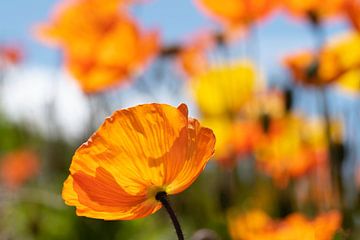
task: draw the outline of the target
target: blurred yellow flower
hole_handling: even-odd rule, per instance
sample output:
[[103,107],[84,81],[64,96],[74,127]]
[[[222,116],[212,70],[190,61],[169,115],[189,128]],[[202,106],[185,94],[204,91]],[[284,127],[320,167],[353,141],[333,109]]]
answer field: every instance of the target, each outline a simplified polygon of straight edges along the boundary
[[[238,126],[242,123],[237,123],[240,119],[241,112],[246,104],[254,95],[257,86],[258,74],[252,64],[244,61],[226,66],[214,67],[193,77],[189,83],[194,94],[195,100],[200,111],[202,122],[214,130],[217,137],[216,157],[223,165],[231,166],[234,162],[235,150],[240,148],[239,143],[245,145],[245,139],[249,136],[248,132]],[[242,138],[242,140],[234,141],[235,138]]]
[[244,61],[234,64],[230,64],[227,66],[218,66],[210,68],[207,71],[193,77],[190,83],[194,94],[195,100],[200,111],[204,117],[224,117],[233,118],[237,116],[243,107],[252,97],[255,91],[259,74],[253,65],[249,62]]
[[356,69],[347,72],[341,76],[337,82],[337,86],[342,90],[347,93],[354,94],[359,94],[360,90],[360,69]]
[[348,32],[341,34],[334,37],[324,47],[321,60],[325,62],[328,61],[333,61],[333,65],[329,65],[327,69],[324,69],[324,71],[329,70],[333,68],[339,72],[340,74],[332,73],[335,75],[339,75],[344,72],[350,69],[356,68],[360,68],[360,34],[357,32]]

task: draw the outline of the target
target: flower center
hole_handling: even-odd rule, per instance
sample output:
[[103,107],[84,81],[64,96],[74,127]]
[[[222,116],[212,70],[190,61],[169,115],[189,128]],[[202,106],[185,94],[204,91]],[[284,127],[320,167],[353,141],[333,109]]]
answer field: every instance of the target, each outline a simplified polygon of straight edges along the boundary
[[158,200],[157,197],[158,194],[160,193],[164,193],[166,194],[165,188],[164,187],[154,186],[152,187],[150,187],[147,194],[148,199],[154,199]]
[[167,193],[164,191],[160,191],[162,192],[158,192],[155,196],[155,199],[158,201],[162,201],[160,200],[167,196]]

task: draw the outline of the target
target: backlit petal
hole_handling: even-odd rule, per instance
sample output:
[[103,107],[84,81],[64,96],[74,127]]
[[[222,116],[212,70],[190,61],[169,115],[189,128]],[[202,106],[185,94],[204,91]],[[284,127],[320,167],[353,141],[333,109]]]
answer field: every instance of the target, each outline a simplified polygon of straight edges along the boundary
[[211,130],[200,126],[196,120],[188,119],[188,110],[186,105],[182,104],[177,108],[162,104],[146,104],[114,112],[112,116],[105,121],[95,134],[75,152],[70,169],[71,174],[64,185],[63,198],[68,205],[77,206],[77,215],[106,219],[131,219],[143,217],[157,211],[162,205],[154,198],[158,192],[165,191],[170,194],[181,192],[192,183],[204,168],[206,163],[213,154],[215,138]]
[[188,143],[187,141],[188,151],[187,150],[188,157],[181,169],[177,174],[177,176],[171,184],[166,189],[168,193],[173,194],[177,193],[182,191],[192,184],[204,168],[207,162],[211,157],[214,153],[215,141],[215,137],[212,130],[200,126],[199,122],[195,119],[191,119],[189,125],[188,134]]

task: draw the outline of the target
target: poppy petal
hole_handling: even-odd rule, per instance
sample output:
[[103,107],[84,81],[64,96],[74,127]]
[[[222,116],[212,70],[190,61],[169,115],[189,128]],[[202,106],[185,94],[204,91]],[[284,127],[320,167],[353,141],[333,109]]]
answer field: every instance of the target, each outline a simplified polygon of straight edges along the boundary
[[182,169],[177,173],[176,177],[172,183],[167,187],[167,192],[171,194],[178,193],[184,190],[193,183],[198,176],[205,167],[208,161],[214,153],[215,141],[215,136],[211,130],[205,127],[201,127],[198,121],[192,118],[189,123],[188,134],[188,158],[184,163]]
[[112,175],[102,168],[98,168],[96,171],[96,177],[90,176],[82,172],[78,172],[67,179],[64,185],[63,193],[63,197],[68,205],[73,205],[77,207],[77,215],[98,218],[109,220],[122,219],[130,219],[144,217],[158,210],[162,206],[158,202],[148,200],[146,195],[138,196],[130,195],[119,186]]

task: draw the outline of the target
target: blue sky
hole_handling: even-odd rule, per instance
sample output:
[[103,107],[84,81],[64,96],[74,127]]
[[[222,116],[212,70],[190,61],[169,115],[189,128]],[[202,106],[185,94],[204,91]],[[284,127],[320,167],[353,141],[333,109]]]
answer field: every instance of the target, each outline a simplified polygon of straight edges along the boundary
[[[14,42],[24,46],[26,53],[26,68],[22,68],[19,72],[14,72],[14,76],[10,75],[3,101],[8,113],[18,117],[33,119],[37,115],[39,119],[39,126],[43,126],[43,121],[48,116],[47,109],[44,105],[49,101],[49,89],[56,90],[58,106],[56,108],[59,124],[63,125],[63,131],[72,131],[73,136],[82,135],[76,132],[87,124],[83,124],[86,118],[88,109],[86,100],[74,82],[60,70],[59,53],[54,49],[47,48],[36,41],[31,34],[31,29],[34,24],[46,21],[53,7],[59,0],[0,0],[0,43],[6,42],[10,43]],[[145,27],[160,27],[164,43],[180,41],[188,38],[199,29],[216,26],[210,19],[198,12],[191,0],[151,0],[149,4],[133,9],[134,13]],[[306,48],[311,48],[314,44],[314,39],[308,26],[300,21],[291,20],[282,14],[278,14],[261,25],[258,30],[260,46],[260,53],[262,69],[267,71],[268,75],[280,76],[279,79],[287,77],[279,71],[281,58],[286,54]],[[347,25],[341,21],[332,21],[326,25],[326,34],[331,35],[346,31]],[[135,99],[133,95],[129,99],[144,103],[144,99]],[[57,82],[54,89],[54,81],[48,81],[55,78],[63,80]],[[127,96],[133,94],[125,90],[120,93]],[[309,102],[303,102],[304,108],[309,109]],[[232,49],[231,55],[237,55],[237,51]],[[356,123],[358,118],[353,118],[352,126]],[[336,105],[345,105],[343,100]],[[164,98],[159,101],[166,102],[170,101]],[[353,109],[350,104],[346,109]]]
[[[31,35],[31,27],[36,23],[44,21],[48,18],[50,12],[54,5],[59,1],[51,0],[37,0],[33,1],[15,0],[4,0],[0,2],[0,42],[15,42],[23,45],[26,50],[29,64],[35,64],[48,65],[52,64],[56,65],[58,60],[58,55],[54,49],[47,48],[36,42]],[[196,32],[199,29],[216,26],[210,19],[200,13],[196,8],[192,0],[152,0],[148,4],[141,6],[137,6],[133,11],[136,17],[147,27],[158,27],[161,29],[163,41],[168,43],[188,38],[189,34]],[[307,25],[297,21],[292,20],[282,15],[278,14],[260,26],[259,30],[260,40],[261,61],[266,65],[266,68],[277,66],[280,59],[286,53],[313,46],[313,39]],[[331,22],[327,26],[327,32],[330,34],[343,31],[346,26],[342,21]]]

